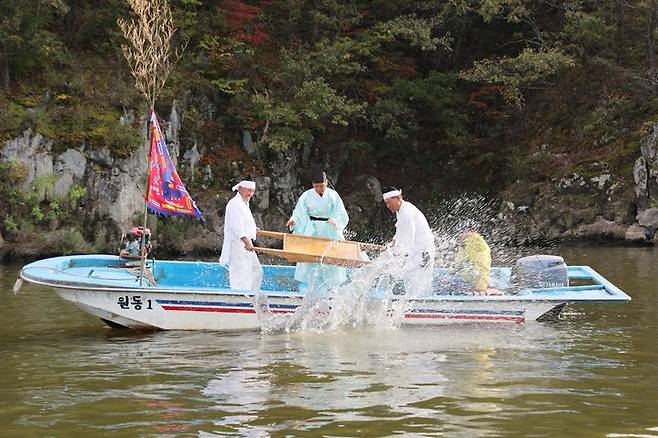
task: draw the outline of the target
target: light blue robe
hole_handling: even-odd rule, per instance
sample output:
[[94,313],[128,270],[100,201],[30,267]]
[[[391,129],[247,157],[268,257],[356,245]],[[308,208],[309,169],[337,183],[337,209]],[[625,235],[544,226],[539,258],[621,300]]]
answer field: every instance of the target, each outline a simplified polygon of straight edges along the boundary
[[[348,224],[349,218],[341,198],[336,191],[326,188],[322,197],[313,189],[306,190],[300,197],[292,214],[295,224],[292,234],[327,238],[335,240],[344,240],[344,230]],[[347,269],[337,266],[325,265],[317,263],[300,263],[296,265],[295,279],[303,283],[300,288],[309,287],[313,289],[326,289],[343,283],[347,278]],[[322,218],[332,218],[336,223],[336,227],[325,222],[311,220],[310,216]]]

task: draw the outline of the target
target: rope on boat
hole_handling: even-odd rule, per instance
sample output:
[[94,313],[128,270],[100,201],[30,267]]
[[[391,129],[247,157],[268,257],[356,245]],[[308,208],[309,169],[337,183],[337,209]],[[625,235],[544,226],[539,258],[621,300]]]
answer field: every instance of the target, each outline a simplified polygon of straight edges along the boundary
[[128,268],[128,272],[129,272],[137,277],[143,276],[148,282],[151,286],[157,286],[157,283],[150,269],[147,267],[142,271],[141,267],[131,267],[133,268]]

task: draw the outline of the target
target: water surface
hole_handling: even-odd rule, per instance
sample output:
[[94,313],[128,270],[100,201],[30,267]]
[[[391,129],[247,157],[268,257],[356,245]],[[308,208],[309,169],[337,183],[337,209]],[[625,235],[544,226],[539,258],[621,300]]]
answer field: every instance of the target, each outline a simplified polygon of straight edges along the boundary
[[632,304],[571,306],[562,321],[519,325],[468,325],[427,329],[367,329],[271,335],[257,333],[165,332],[146,334],[110,329],[44,288],[26,284],[17,297],[11,291],[19,266],[0,264],[0,322],[0,436],[225,436],[380,436],[403,435],[432,436],[583,436],[658,436],[658,356],[656,352],[658,297],[658,252],[655,248],[573,247],[556,250],[571,264],[589,264],[632,296]]

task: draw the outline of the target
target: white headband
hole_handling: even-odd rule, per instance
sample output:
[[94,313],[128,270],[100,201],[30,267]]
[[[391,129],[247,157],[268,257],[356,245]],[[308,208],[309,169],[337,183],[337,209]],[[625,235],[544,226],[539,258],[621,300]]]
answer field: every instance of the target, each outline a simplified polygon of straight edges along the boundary
[[241,187],[243,187],[249,189],[255,190],[256,186],[255,182],[253,181],[244,180],[239,182],[239,183],[232,187],[232,191],[236,191]]
[[401,190],[397,189],[384,193],[383,194],[383,200],[386,200],[393,197],[399,196],[403,195],[402,194]]

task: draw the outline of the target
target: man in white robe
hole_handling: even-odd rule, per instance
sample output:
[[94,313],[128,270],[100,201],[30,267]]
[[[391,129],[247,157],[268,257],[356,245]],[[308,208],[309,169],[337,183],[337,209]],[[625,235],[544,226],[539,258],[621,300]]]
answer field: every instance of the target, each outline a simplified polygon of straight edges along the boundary
[[[306,191],[300,196],[292,215],[286,225],[296,234],[306,236],[322,237],[334,240],[344,240],[344,231],[348,223],[349,218],[341,198],[336,191],[328,187],[328,182],[326,176],[322,169],[316,166],[311,171],[312,188]],[[296,265],[295,279],[301,283],[300,288],[308,287],[319,290],[325,290],[343,283],[347,278],[347,270],[343,267],[314,263],[300,263]]]
[[392,244],[393,249],[403,260],[402,275],[407,295],[416,296],[431,292],[432,286],[435,251],[434,237],[427,220],[421,211],[411,203],[403,200],[402,191],[394,187],[388,187],[383,190],[383,198],[387,208],[397,216],[396,231]]
[[228,267],[230,288],[235,289],[259,290],[262,283],[263,271],[254,249],[252,241],[256,239],[257,228],[252,214],[249,207],[249,202],[255,191],[255,181],[241,181],[231,189],[238,192],[227,204],[225,215],[223,244],[219,263]]

